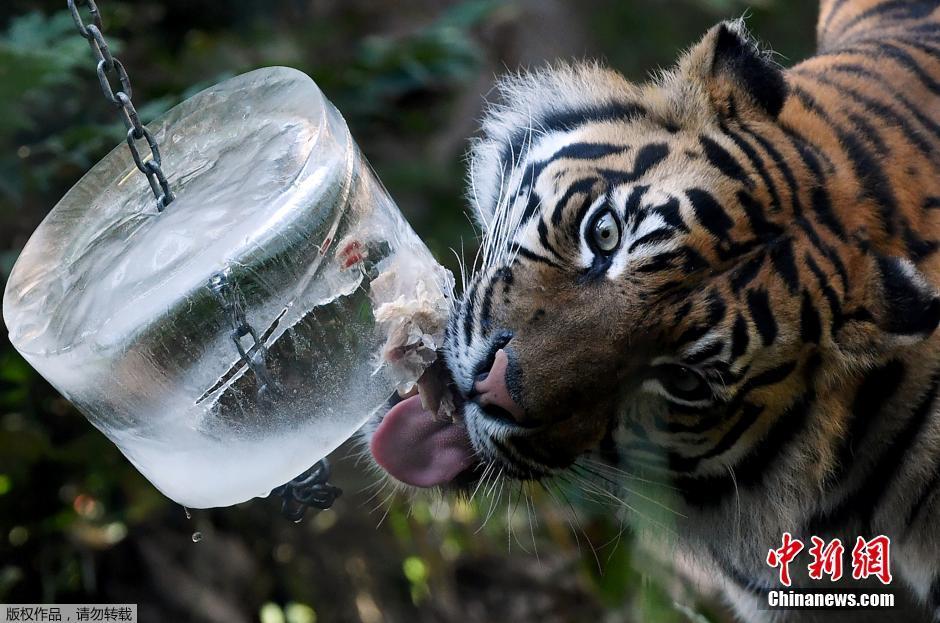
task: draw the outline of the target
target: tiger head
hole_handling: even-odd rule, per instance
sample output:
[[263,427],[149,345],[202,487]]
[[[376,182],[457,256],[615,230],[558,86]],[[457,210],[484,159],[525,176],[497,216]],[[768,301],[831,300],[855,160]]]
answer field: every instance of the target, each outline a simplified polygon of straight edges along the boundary
[[594,63],[555,67],[506,79],[501,84],[502,103],[489,111],[471,154],[469,194],[484,233],[481,266],[467,285],[446,334],[446,361],[464,403],[462,416],[477,457],[520,479],[538,479],[563,470],[587,453],[688,477],[722,473],[791,420],[816,391],[820,377],[835,382],[932,333],[940,318],[940,298],[911,262],[894,257],[891,239],[877,227],[843,208],[859,200],[856,189],[833,184],[824,193],[815,178],[833,165],[795,130],[787,118],[788,84],[784,74],[746,35],[740,23],[724,23],[712,29],[672,70],[641,87]]

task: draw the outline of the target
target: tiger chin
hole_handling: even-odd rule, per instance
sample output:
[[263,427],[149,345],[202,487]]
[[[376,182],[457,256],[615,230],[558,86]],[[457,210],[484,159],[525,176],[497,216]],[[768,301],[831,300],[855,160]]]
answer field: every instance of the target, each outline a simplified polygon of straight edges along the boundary
[[[366,432],[375,459],[393,478],[416,487],[465,488],[489,469],[520,480],[546,480],[590,462],[599,487],[613,487],[626,504],[638,506],[664,488],[651,487],[639,497],[619,488],[616,475],[669,484],[670,524],[657,536],[674,544],[670,554],[712,580],[744,621],[811,621],[812,612],[766,610],[768,591],[784,588],[767,558],[786,532],[804,541],[839,538],[849,552],[858,536],[891,538],[892,585],[845,576],[838,584],[809,580],[804,559],[790,566],[794,587],[884,589],[897,595],[894,610],[845,612],[853,620],[940,621],[940,417],[936,400],[940,385],[940,253],[940,12],[933,1],[824,0],[821,4],[817,55],[785,71],[760,50],[738,21],[716,25],[669,70],[640,86],[597,64],[559,65],[506,78],[470,154],[469,196],[483,233],[483,262],[466,287],[447,330],[444,357],[460,407],[455,422],[433,417],[416,396],[398,403]],[[656,542],[657,530],[647,524],[642,535]],[[840,620],[829,611],[818,620]]]

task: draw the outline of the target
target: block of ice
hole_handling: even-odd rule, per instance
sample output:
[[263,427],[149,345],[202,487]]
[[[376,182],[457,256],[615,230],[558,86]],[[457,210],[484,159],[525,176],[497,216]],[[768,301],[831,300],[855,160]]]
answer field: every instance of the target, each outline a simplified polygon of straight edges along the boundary
[[[410,385],[433,360],[452,301],[453,281],[410,228],[358,150],[340,114],[306,75],[286,68],[269,68],[242,75],[197,94],[149,126],[162,148],[164,167],[177,198],[162,214],[124,145],[117,147],[72,188],[34,233],[14,267],[4,296],[3,311],[13,345],[51,383],[109,437],[147,478],[171,499],[193,508],[231,505],[266,493],[302,472],[351,436],[397,387]],[[259,397],[259,376],[240,356],[233,337],[232,307],[239,307],[266,350],[264,370],[275,390]],[[246,335],[239,342],[257,362],[262,350]],[[219,294],[220,275],[226,284],[225,297]]]

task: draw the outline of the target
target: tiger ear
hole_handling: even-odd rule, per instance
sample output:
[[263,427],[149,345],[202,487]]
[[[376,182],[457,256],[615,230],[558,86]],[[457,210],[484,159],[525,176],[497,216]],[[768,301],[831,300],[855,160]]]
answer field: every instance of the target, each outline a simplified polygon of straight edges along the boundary
[[882,351],[923,341],[930,337],[940,324],[940,292],[913,263],[906,259],[867,252],[867,270],[851,271],[864,280],[860,294],[861,301],[856,301],[850,309],[845,310],[844,322],[837,337],[842,346],[854,351]]
[[746,33],[742,20],[721,23],[712,28],[698,45],[694,47],[687,58],[688,65],[702,83],[712,104],[721,115],[728,118],[747,114],[776,118],[782,109],[788,93],[786,80],[780,67],[774,63],[759,48],[756,42]]

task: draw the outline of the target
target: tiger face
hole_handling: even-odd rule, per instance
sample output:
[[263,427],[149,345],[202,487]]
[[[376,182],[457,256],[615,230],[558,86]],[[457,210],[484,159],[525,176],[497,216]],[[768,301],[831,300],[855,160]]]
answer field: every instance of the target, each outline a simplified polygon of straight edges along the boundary
[[746,36],[739,22],[715,26],[672,70],[646,86],[633,85],[617,73],[592,64],[556,67],[503,80],[503,103],[490,110],[471,155],[470,196],[483,232],[481,261],[453,314],[445,339],[445,360],[462,406],[457,425],[439,423],[414,399],[393,408],[369,438],[375,460],[397,479],[421,487],[471,482],[490,467],[517,479],[539,479],[563,471],[584,455],[679,480],[725,476],[731,470],[759,475],[790,440],[809,429],[817,442],[789,457],[792,472],[817,486],[838,463],[837,448],[861,373],[931,335],[940,320],[940,302],[935,289],[906,256],[920,244],[912,227],[894,222],[856,180],[839,176],[840,164],[798,126],[800,109],[816,105],[805,93],[794,99],[788,79]]
[[[759,444],[778,443],[806,404],[816,400],[821,376],[833,387],[853,371],[887,357],[897,346],[924,338],[936,328],[940,306],[933,289],[911,263],[872,251],[868,222],[835,219],[825,205],[857,198],[814,195],[813,168],[829,166],[796,139],[780,119],[789,91],[782,72],[750,43],[738,24],[720,24],[672,72],[641,88],[596,65],[565,66],[513,78],[502,84],[506,105],[492,110],[472,154],[470,189],[484,231],[483,266],[468,285],[447,333],[446,361],[465,403],[462,415],[476,454],[514,477],[534,480],[563,470],[585,453],[686,478],[721,473],[743,460],[762,461]],[[753,143],[775,157],[757,157]]]

